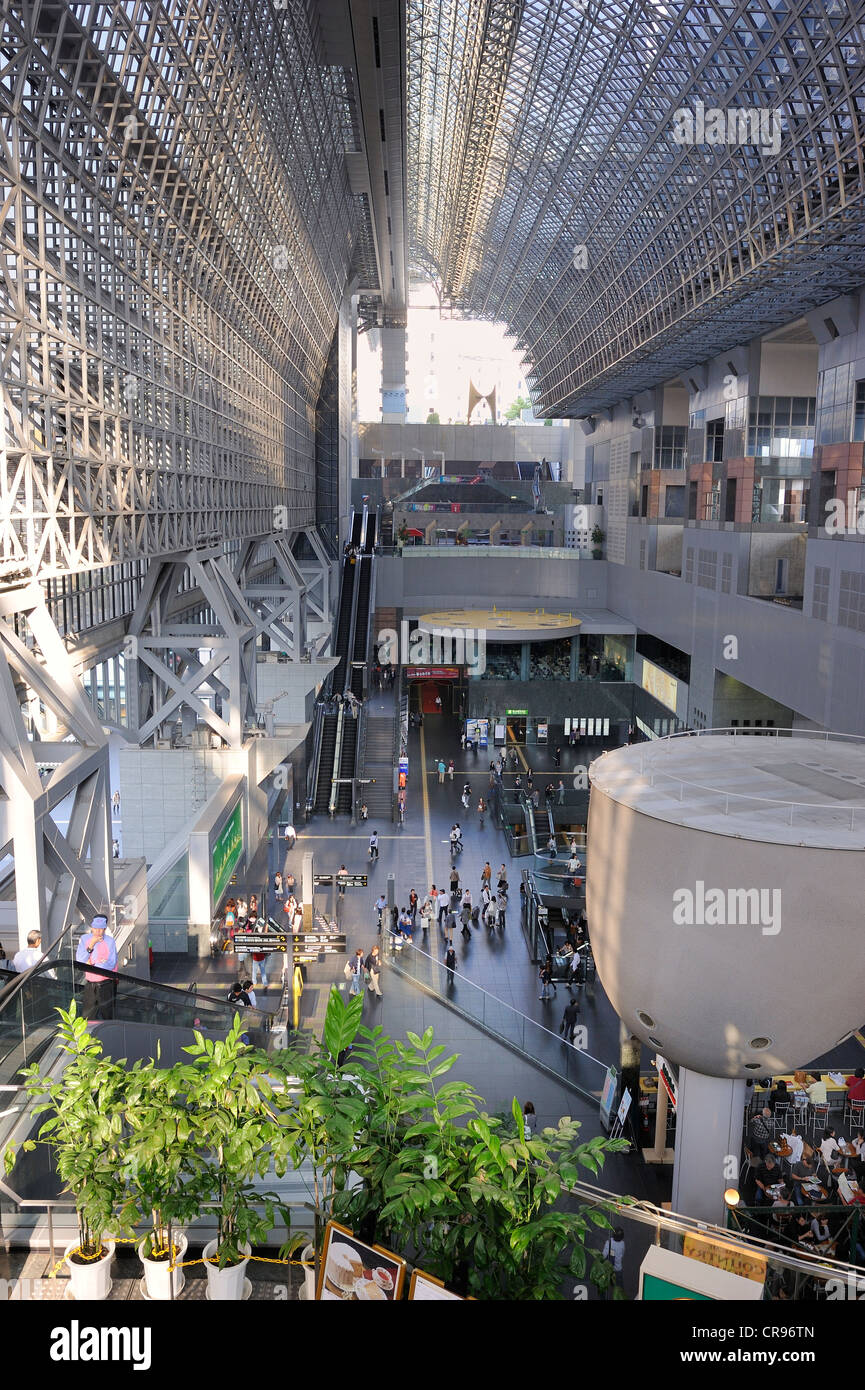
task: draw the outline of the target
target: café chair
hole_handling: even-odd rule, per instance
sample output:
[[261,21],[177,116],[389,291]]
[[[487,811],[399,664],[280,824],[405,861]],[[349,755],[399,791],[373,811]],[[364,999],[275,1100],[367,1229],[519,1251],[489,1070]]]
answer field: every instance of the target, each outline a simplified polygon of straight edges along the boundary
[[773,1122],[775,1135],[787,1133],[790,1127],[792,1110],[790,1102],[780,1102],[776,1104],[773,1114]]
[[865,1101],[852,1101],[848,1099],[845,1105],[844,1114],[844,1125],[854,1133],[865,1128]]
[[830,1106],[828,1102],[823,1104],[814,1104],[811,1108],[811,1112],[809,1122],[809,1126],[811,1133],[816,1135],[818,1131],[825,1130],[828,1126],[829,1122]]

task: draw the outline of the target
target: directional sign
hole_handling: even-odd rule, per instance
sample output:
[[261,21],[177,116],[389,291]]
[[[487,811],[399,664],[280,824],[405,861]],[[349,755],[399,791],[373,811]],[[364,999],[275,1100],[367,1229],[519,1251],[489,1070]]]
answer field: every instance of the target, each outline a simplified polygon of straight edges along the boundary
[[322,933],[299,933],[292,938],[295,959],[302,953],[311,951],[317,953],[342,954],[346,953],[346,934],[320,932]]
[[348,887],[368,887],[368,874],[322,874],[313,876],[314,886],[332,886],[335,879],[338,884]]
[[251,951],[270,953],[287,952],[291,938],[286,932],[272,933],[241,933],[236,934],[233,944],[236,952],[246,952]]

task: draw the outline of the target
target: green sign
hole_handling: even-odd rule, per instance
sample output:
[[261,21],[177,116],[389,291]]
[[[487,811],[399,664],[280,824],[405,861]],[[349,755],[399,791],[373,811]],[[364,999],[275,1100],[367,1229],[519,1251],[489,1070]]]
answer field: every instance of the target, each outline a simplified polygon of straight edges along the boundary
[[506,716],[528,716],[528,709],[506,709]]
[[242,804],[239,800],[237,804],[215,842],[212,853],[212,868],[211,873],[213,904],[215,909],[243,850]]
[[643,1278],[641,1298],[645,1301],[666,1301],[670,1300],[703,1301],[714,1301],[711,1297],[685,1285],[679,1285],[669,1280],[660,1278],[651,1274],[646,1274]]

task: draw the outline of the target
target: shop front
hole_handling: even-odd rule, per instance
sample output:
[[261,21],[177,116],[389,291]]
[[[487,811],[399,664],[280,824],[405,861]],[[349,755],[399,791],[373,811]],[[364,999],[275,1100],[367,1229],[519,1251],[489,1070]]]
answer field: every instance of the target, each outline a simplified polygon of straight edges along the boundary
[[410,665],[404,668],[406,679],[410,687],[410,699],[412,708],[421,712],[425,716],[431,714],[459,715],[463,705],[464,669],[455,665],[432,665],[428,666]]

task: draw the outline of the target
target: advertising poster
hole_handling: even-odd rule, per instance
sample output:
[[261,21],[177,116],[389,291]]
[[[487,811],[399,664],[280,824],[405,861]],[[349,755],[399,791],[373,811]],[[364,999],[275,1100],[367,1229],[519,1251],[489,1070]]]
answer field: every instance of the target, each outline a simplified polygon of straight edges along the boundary
[[368,1245],[356,1239],[351,1231],[333,1222],[328,1222],[326,1229],[316,1299],[322,1301],[395,1301],[400,1297],[405,1274],[405,1260],[379,1247]]

